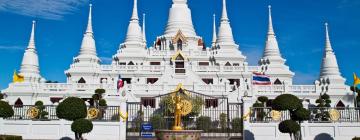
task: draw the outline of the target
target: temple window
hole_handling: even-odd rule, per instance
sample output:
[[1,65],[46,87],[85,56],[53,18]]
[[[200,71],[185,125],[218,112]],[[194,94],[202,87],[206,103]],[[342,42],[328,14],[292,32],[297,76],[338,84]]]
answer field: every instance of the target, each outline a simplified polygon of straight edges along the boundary
[[129,65],[133,65],[135,64],[131,61],[127,64]]
[[85,79],[82,77],[81,77],[78,82],[79,83],[86,83]]
[[213,79],[202,79],[204,83],[209,84],[213,84]]
[[150,62],[150,65],[160,65],[162,63],[158,62]]
[[209,62],[199,62],[199,65],[202,66],[209,66]]
[[23,107],[23,103],[21,99],[19,98],[15,101],[14,106],[17,107]]
[[282,85],[282,83],[278,78],[274,81],[274,85]]
[[147,78],[147,83],[149,83],[153,84],[158,81],[158,78]]
[[155,102],[156,104],[155,98],[141,98],[141,104],[146,107],[150,107],[149,106],[152,108],[155,108]]
[[216,99],[205,99],[205,108],[210,108],[211,107],[215,108],[218,107],[218,100]]
[[232,65],[228,62],[224,65],[226,66],[230,66]]
[[230,85],[234,85],[236,81],[236,85],[237,87],[240,86],[240,79],[227,79],[230,81]]
[[344,108],[345,107],[344,103],[340,100],[336,105],[335,107],[338,108]]
[[117,64],[122,65],[126,65],[126,62],[120,62]]
[[177,42],[177,46],[178,50],[182,50],[182,47],[183,43],[181,39],[180,38]]

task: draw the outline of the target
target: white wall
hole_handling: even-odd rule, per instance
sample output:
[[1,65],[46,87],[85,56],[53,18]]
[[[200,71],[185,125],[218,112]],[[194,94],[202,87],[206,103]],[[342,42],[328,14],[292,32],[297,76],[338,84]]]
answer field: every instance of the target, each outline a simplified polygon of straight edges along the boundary
[[[306,122],[301,124],[303,140],[350,140],[356,136],[360,137],[360,122],[326,123],[308,123]],[[246,123],[249,127],[245,128],[245,132],[244,135],[246,140],[263,140],[267,139],[268,140],[290,140],[289,134],[281,133],[278,129],[278,123]],[[318,136],[321,135],[323,136]]]
[[[45,139],[49,140],[50,139],[58,140],[63,137],[69,137],[74,139],[74,134],[71,130],[71,122],[63,120],[53,121],[40,121],[22,120],[18,121],[8,120],[4,120],[0,119],[0,134],[17,135],[21,135],[25,139],[39,139],[37,140]],[[92,131],[88,134],[83,134],[83,137],[89,140],[125,140],[124,132],[121,135],[121,131],[125,131],[126,125],[121,122],[93,122],[94,126]]]

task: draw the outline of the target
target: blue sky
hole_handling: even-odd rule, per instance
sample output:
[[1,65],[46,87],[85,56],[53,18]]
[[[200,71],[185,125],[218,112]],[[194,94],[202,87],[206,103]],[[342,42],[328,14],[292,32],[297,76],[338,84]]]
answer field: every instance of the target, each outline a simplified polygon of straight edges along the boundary
[[[263,52],[265,36],[267,29],[267,5],[272,5],[274,27],[283,57],[287,59],[287,63],[296,74],[294,83],[305,84],[311,84],[318,77],[324,45],[324,22],[330,22],[330,34],[333,47],[337,56],[342,74],[346,77],[349,85],[352,81],[352,72],[360,72],[360,64],[355,60],[360,50],[360,0],[300,0],[296,1],[274,0],[227,0],[228,6],[228,13],[236,42],[240,45],[240,49],[247,57],[249,63],[254,66]],[[19,70],[23,53],[29,40],[32,19],[37,20],[36,39],[36,45],[39,55],[41,74],[48,80],[65,82],[64,70],[68,69],[73,59],[79,52],[82,37],[86,27],[89,0],[58,0],[54,1],[46,0],[0,0],[0,89],[6,88],[11,81],[14,68]],[[98,54],[106,65],[110,62],[111,56],[115,54],[120,43],[124,41],[124,37],[131,14],[133,0],[93,0],[93,24]],[[138,0],[139,13],[146,13],[147,23],[147,39],[149,44],[155,40],[157,36],[163,33],[168,18],[168,10],[171,5],[171,0]],[[214,12],[219,20],[221,12],[221,0],[187,0],[192,11],[193,21],[198,35],[202,36],[207,44],[211,43],[212,29],[212,16]]]

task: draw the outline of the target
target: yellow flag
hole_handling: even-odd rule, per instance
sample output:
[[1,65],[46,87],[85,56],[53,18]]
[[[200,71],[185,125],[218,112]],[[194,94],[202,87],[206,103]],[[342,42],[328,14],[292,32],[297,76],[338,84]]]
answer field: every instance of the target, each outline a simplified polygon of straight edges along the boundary
[[19,82],[23,82],[24,81],[24,77],[21,75],[17,74],[16,70],[14,70],[13,79],[13,83]]
[[357,76],[354,72],[353,76],[354,74],[354,85],[353,83],[354,87],[355,87],[360,84],[360,78],[358,77]]

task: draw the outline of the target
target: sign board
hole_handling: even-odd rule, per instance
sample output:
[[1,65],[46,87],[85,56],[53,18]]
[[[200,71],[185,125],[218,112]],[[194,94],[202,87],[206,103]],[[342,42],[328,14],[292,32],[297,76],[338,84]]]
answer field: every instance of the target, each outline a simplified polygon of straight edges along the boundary
[[153,134],[153,128],[152,124],[146,123],[148,124],[142,124],[141,127],[141,136],[144,138],[152,138],[153,136],[152,132]]

